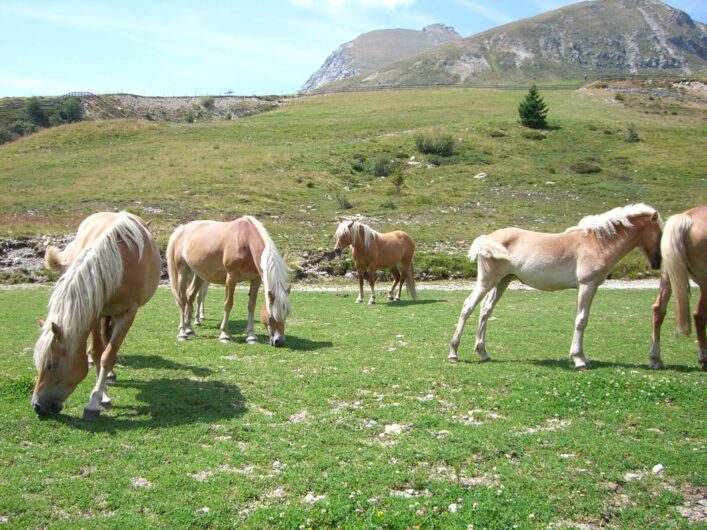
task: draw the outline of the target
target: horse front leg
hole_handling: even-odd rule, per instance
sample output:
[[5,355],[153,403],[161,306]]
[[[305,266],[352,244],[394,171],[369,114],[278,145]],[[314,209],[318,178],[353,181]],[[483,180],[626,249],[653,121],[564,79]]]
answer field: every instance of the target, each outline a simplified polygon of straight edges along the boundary
[[133,307],[118,317],[111,317],[112,324],[111,335],[99,358],[95,352],[93,354],[98,370],[96,385],[91,393],[88,404],[84,407],[83,418],[87,420],[96,419],[103,408],[110,408],[111,404],[106,392],[107,377],[114,365],[118,351],[133,322],[138,309],[137,305]]
[[[396,300],[395,296],[395,290],[398,283],[402,287],[401,275],[396,266],[389,268],[394,280],[392,285],[388,293],[388,300],[391,301]],[[397,300],[400,300],[400,296],[398,294]]]
[[588,322],[589,313],[593,299],[598,286],[595,284],[580,284],[579,289],[577,307],[577,313],[575,321],[575,328],[570,351],[570,357],[574,364],[575,369],[580,370],[587,369],[589,362],[583,354],[583,335]]
[[707,334],[706,330],[707,326],[707,299],[706,292],[702,287],[697,301],[697,305],[693,314],[697,339],[698,345],[698,362],[703,370],[707,370]]
[[454,334],[450,343],[450,348],[448,358],[448,362],[457,362],[458,358],[457,354],[460,341],[466,322],[468,318],[478,304],[495,285],[492,283],[485,283],[479,280],[471,293],[464,302]]
[[[98,319],[94,324],[91,332],[92,344],[89,360],[89,364],[95,366],[97,378],[100,376],[100,360],[102,355],[110,338],[110,331],[111,327],[108,321],[110,317],[104,317]],[[100,406],[104,409],[109,409],[112,405],[110,399],[105,391],[100,399]],[[110,382],[112,375],[112,380],[115,380],[115,374],[111,369],[106,376],[106,383]]]
[[662,324],[666,315],[667,307],[672,291],[671,285],[667,275],[661,275],[659,291],[656,301],[652,307],[653,316],[652,325],[652,344],[649,353],[649,368],[654,369],[663,369],[664,365],[661,359],[660,352],[660,337]]
[[368,303],[370,306],[376,303],[375,289],[376,275],[376,269],[371,266],[368,268],[369,278],[369,283],[371,292],[371,296]]
[[485,343],[485,336],[488,320],[491,315],[493,310],[508,286],[513,276],[506,276],[492,289],[487,293],[482,302],[480,311],[475,348],[475,350],[483,362],[488,361],[492,359],[487,353]]
[[222,343],[230,343],[230,337],[228,333],[228,321],[233,304],[234,292],[236,284],[236,280],[234,275],[227,273],[226,286],[225,284],[226,289],[224,305],[224,316],[220,328],[220,332],[219,341]]
[[256,306],[258,293],[261,283],[260,281],[254,280],[250,283],[248,306],[248,319],[246,331],[246,344],[257,344],[258,340],[255,334],[254,327],[254,314]]
[[357,274],[359,285],[359,295],[357,299],[356,298],[356,303],[362,303],[363,299],[364,291],[364,273],[366,271],[362,268],[357,267]]

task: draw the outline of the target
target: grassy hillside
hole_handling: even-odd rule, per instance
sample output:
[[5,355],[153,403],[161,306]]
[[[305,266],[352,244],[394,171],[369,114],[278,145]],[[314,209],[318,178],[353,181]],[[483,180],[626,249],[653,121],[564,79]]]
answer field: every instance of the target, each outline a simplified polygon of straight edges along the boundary
[[[72,232],[84,216],[98,210],[125,208],[152,220],[157,238],[164,244],[174,226],[195,218],[228,219],[250,213],[262,219],[283,251],[292,255],[331,248],[337,215],[365,215],[374,228],[384,231],[400,227],[410,232],[423,252],[463,252],[476,235],[510,224],[540,230],[561,230],[576,223],[582,216],[636,201],[651,203],[666,216],[707,200],[705,141],[707,130],[705,109],[694,104],[628,94],[617,99],[612,92],[584,90],[545,93],[551,129],[535,140],[517,122],[517,106],[524,93],[513,91],[446,89],[318,96],[294,100],[278,110],[238,120],[187,124],[121,120],[88,122],[49,129],[0,148],[0,236]],[[415,150],[414,134],[431,131],[451,134],[456,141],[456,155],[432,160],[440,165],[427,168],[429,159]],[[368,168],[380,154],[397,161],[405,181],[400,194],[389,178],[372,177]],[[569,169],[581,161],[601,168],[597,173],[580,174]],[[631,123],[641,140],[630,144],[624,137]],[[413,155],[422,166],[407,165]],[[482,171],[486,178],[473,178]]]

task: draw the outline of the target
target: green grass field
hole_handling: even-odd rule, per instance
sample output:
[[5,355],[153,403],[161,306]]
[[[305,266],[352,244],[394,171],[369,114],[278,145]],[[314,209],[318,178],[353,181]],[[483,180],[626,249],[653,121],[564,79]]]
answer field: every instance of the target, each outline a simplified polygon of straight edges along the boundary
[[[472,352],[475,325],[472,319],[462,342],[459,365],[446,364],[447,346],[466,292],[422,291],[418,302],[356,306],[352,291],[293,292],[294,313],[287,325],[287,346],[244,345],[246,291],[238,291],[230,328],[236,341],[226,346],[217,342],[222,289],[209,293],[207,321],[198,338],[183,344],[176,341],[177,309],[165,287],[142,309],[119,355],[118,382],[109,388],[115,407],[93,423],[79,419],[95,379],[92,373],[70,397],[61,416],[41,421],[29,407],[34,371],[31,351],[38,332],[35,319],[44,316],[49,288],[0,289],[0,467],[0,524],[8,528],[505,528],[688,528],[695,521],[707,488],[705,373],[698,371],[694,338],[674,338],[671,315],[666,321],[663,345],[664,371],[647,370],[653,290],[601,290],[595,299],[584,345],[594,367],[580,374],[571,369],[567,358],[574,319],[575,293],[508,292],[497,308],[486,339],[494,362],[481,364]],[[662,474],[651,471],[657,463],[665,466]]]

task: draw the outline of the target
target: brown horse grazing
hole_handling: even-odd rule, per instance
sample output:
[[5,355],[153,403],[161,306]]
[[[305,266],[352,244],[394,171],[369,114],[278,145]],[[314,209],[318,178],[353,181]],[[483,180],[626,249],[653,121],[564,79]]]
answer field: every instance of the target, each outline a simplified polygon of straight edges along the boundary
[[84,409],[84,419],[96,418],[102,409],[110,408],[111,403],[106,394],[106,377],[114,365],[117,353],[132,324],[138,309],[152,297],[157,288],[161,272],[161,262],[158,248],[144,222],[138,217],[126,212],[100,212],[89,217],[81,223],[75,240],[63,253],[67,258],[68,267],[56,284],[49,301],[47,319],[41,323],[41,333],[34,350],[34,359],[38,374],[31,405],[39,415],[58,413],[67,397],[86,376],[88,371],[86,344],[90,333],[93,345],[91,354],[97,369],[97,382]]
[[[337,257],[341,256],[342,249],[351,245],[359,282],[359,295],[355,303],[362,303],[364,294],[364,273],[368,270],[371,293],[371,297],[368,303],[375,304],[375,292],[376,270],[384,268],[389,269],[393,277],[394,281],[388,294],[388,300],[400,300],[403,283],[405,283],[408,292],[413,300],[417,299],[413,259],[415,248],[415,242],[403,231],[396,231],[385,233],[377,232],[361,222],[348,220],[340,223],[335,234],[336,242],[334,251]],[[399,290],[395,297],[396,285]]]
[[478,258],[478,278],[475,288],[464,303],[455,332],[450,344],[449,361],[456,362],[459,343],[467,319],[482,299],[475,349],[483,361],[490,360],[485,347],[485,334],[488,317],[514,276],[523,283],[540,290],[549,291],[571,288],[578,288],[577,314],[570,354],[576,369],[585,369],[589,363],[583,354],[583,336],[593,298],[599,285],[603,283],[612,267],[633,248],[640,247],[654,269],[661,267],[660,240],[663,223],[657,211],[643,203],[613,209],[603,214],[585,217],[578,226],[556,234],[541,233],[513,228],[501,229],[489,235],[482,235],[472,243],[469,253],[472,262]]
[[689,335],[691,331],[689,316],[689,278],[695,281],[701,290],[694,313],[694,319],[698,345],[698,360],[703,370],[707,369],[707,206],[701,206],[670,217],[666,222],[661,245],[663,264],[659,293],[653,308],[653,341],[649,355],[651,368],[659,369],[664,367],[660,357],[660,329],[664,319],[671,292],[675,292],[676,328],[678,334]]
[[233,303],[233,294],[237,281],[250,281],[246,343],[257,343],[254,328],[254,313],[259,286],[263,283],[265,294],[265,304],[261,316],[270,336],[270,345],[283,346],[285,341],[285,320],[291,311],[289,296],[290,289],[287,266],[264,227],[254,217],[246,216],[230,222],[196,221],[178,227],[170,238],[167,249],[167,259],[170,282],[175,300],[180,309],[179,340],[185,340],[195,335],[191,325],[194,301],[205,282],[223,284],[226,288],[223,319],[220,328],[220,342],[230,342],[228,331],[228,319]]

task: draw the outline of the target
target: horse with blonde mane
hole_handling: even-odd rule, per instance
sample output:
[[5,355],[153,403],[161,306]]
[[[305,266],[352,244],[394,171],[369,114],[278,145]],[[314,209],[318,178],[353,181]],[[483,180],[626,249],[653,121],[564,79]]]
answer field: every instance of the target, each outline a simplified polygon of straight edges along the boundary
[[664,365],[660,357],[660,330],[666,314],[667,304],[673,291],[675,295],[676,330],[678,335],[689,335],[691,331],[690,321],[689,280],[692,279],[701,289],[693,316],[698,345],[698,361],[703,371],[707,369],[707,206],[700,206],[672,216],[666,221],[661,244],[661,250],[663,258],[663,266],[658,297],[653,307],[653,325],[652,344],[649,355],[651,368],[662,369]]
[[[380,233],[359,221],[347,220],[340,223],[335,233],[336,241],[334,251],[337,257],[341,257],[342,249],[350,245],[355,263],[359,282],[359,295],[356,302],[362,303],[364,295],[364,274],[367,270],[371,294],[368,304],[375,304],[376,298],[375,293],[376,271],[385,268],[389,269],[394,280],[388,295],[388,300],[400,301],[403,282],[410,296],[413,300],[417,299],[413,260],[415,248],[415,242],[404,232],[399,230],[386,233]],[[397,285],[398,293],[394,294]]]
[[91,355],[97,370],[97,381],[83,415],[85,419],[93,419],[99,416],[101,410],[110,408],[111,402],[106,393],[106,379],[114,365],[117,353],[133,322],[138,309],[150,300],[157,288],[161,272],[161,261],[158,248],[145,223],[138,217],[126,212],[115,213],[101,212],[90,216],[81,223],[74,241],[60,254],[55,248],[47,253],[47,263],[66,270],[56,284],[50,297],[46,321],[40,321],[41,333],[34,350],[34,359],[38,374],[32,398],[32,407],[38,414],[43,416],[60,412],[66,399],[87,375],[88,365],[86,352],[88,336],[92,337]]
[[570,351],[570,357],[576,369],[586,369],[589,363],[583,353],[583,338],[592,301],[598,287],[604,282],[612,267],[632,249],[639,247],[648,259],[652,268],[657,269],[661,265],[660,242],[663,223],[656,209],[644,204],[634,204],[582,219],[578,225],[560,233],[542,233],[513,228],[502,229],[474,240],[469,251],[469,257],[472,262],[478,259],[478,278],[474,289],[463,305],[456,329],[450,344],[448,361],[456,362],[460,339],[467,319],[481,301],[481,307],[475,349],[483,361],[491,360],[485,348],[485,335],[488,318],[514,276],[528,286],[545,291],[578,288],[578,296],[575,329]]
[[220,328],[219,340],[224,343],[231,341],[228,331],[228,320],[233,304],[234,289],[238,281],[250,281],[246,343],[257,343],[254,327],[254,313],[260,284],[264,287],[265,303],[261,312],[262,321],[269,333],[271,345],[280,347],[285,344],[285,320],[291,311],[289,296],[290,288],[287,266],[268,233],[261,223],[250,215],[228,222],[222,222],[206,220],[192,222],[178,227],[170,237],[167,249],[167,258],[170,283],[175,300],[180,309],[180,321],[177,340],[186,340],[196,335],[191,327],[194,300],[200,292],[206,293],[205,282],[226,285],[223,319]]

